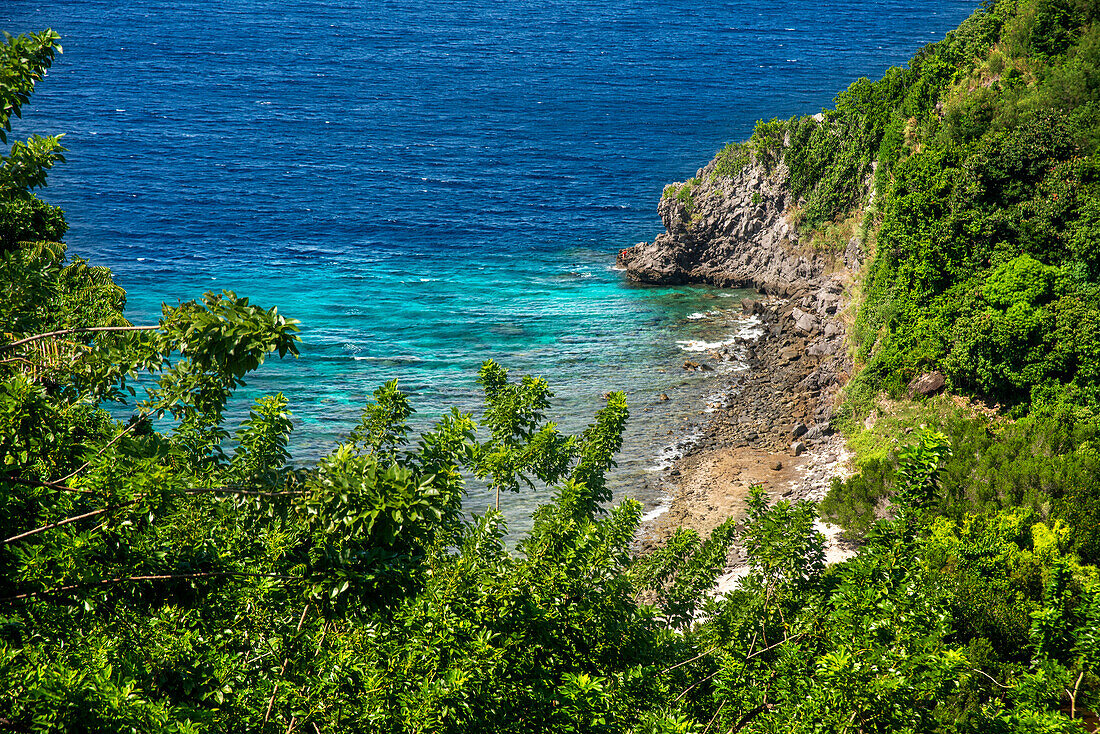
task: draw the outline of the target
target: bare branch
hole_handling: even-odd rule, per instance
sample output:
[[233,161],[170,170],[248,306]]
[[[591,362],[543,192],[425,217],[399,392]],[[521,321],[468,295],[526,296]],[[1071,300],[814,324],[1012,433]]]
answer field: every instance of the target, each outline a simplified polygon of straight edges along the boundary
[[719,647],[715,646],[699,654],[692,658],[676,664],[662,671],[662,674],[667,673],[675,669],[688,664],[697,660],[712,652],[716,651]]
[[306,493],[303,491],[281,491],[277,492],[253,490],[239,489],[231,487],[217,487],[215,488],[196,488],[183,490],[181,494],[190,495],[194,495],[210,493],[233,494],[251,496],[277,497],[282,496],[299,496]]
[[[0,541],[0,544],[8,544],[40,533],[45,531],[136,504],[149,495],[142,495],[131,501],[113,505],[61,520]],[[270,497],[285,496],[297,496],[305,493],[301,491],[271,492],[239,489],[229,487],[220,487],[216,488],[192,488],[181,490],[178,495],[194,495],[210,493],[220,493]],[[3,477],[2,480],[33,486],[43,486],[61,490],[86,494],[94,494],[93,491],[72,488],[59,482],[48,482],[37,480],[30,480],[13,477]]]
[[0,542],[5,545],[49,530],[88,518],[93,517],[124,507],[136,504],[139,500],[135,500],[130,502],[96,510],[76,516],[73,516],[8,538]]
[[156,330],[160,326],[128,326],[106,327],[88,327],[58,330],[31,336],[6,344],[0,345],[0,351],[13,348],[28,343],[48,338],[73,334],[107,332],[123,332]]
[[72,472],[59,480],[61,482],[65,482],[71,479],[90,465],[94,459],[99,457],[109,448],[138,425],[138,421],[134,421],[99,450],[92,458],[88,460],[82,465]]
[[765,702],[753,709],[745,713],[737,723],[729,730],[729,734],[733,734],[740,731],[761,713],[772,708],[772,705]]
[[971,670],[984,676],[996,685],[1003,689],[1011,689],[1011,686],[1001,684],[994,678],[987,673],[977,668]]
[[13,476],[0,477],[0,481],[10,482],[27,486],[37,486],[46,487],[63,491],[85,494],[95,494],[94,490],[86,490],[73,488],[56,481],[51,481],[27,479]]
[[790,641],[796,640],[803,636],[803,633],[799,633],[792,637],[786,638],[782,641],[773,644],[750,654],[746,657],[746,661],[754,657],[784,644]]
[[702,734],[706,734],[714,723],[721,711],[725,706],[728,702],[729,699],[726,699],[719,707],[710,720],[704,730]]
[[[269,721],[282,678],[285,674],[289,659],[289,655],[287,655],[282,662],[281,668],[279,673],[280,681],[277,681],[275,685],[269,701],[263,722],[265,726]],[[310,605],[307,603],[304,607],[296,629],[296,634],[300,633]],[[293,726],[293,720],[290,725]]]

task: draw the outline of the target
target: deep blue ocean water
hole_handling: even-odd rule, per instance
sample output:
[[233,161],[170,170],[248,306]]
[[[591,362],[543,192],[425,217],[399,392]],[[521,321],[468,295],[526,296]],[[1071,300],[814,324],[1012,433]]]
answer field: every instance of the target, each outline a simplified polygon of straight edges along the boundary
[[[1,27],[15,33],[54,27],[66,48],[15,128],[16,135],[65,133],[69,162],[53,170],[45,198],[67,210],[70,251],[111,267],[129,294],[128,316],[137,324],[156,319],[162,302],[192,299],[208,289],[231,289],[302,321],[302,358],[268,363],[250,382],[248,394],[283,391],[296,416],[294,450],[304,460],[322,455],[352,425],[371,390],[396,376],[426,419],[453,405],[476,407],[475,371],[490,356],[515,372],[545,375],[556,390],[555,415],[571,431],[585,426],[608,389],[626,389],[634,414],[620,463],[619,492],[629,491],[654,463],[656,450],[697,423],[710,376],[685,373],[679,365],[698,342],[718,343],[746,326],[737,313],[737,293],[698,288],[646,288],[629,285],[613,267],[615,251],[661,231],[655,208],[664,183],[689,177],[726,142],[747,138],[758,118],[817,112],[859,75],[873,78],[954,27],[977,6],[960,0],[660,2],[649,0],[530,2],[271,0],[200,2],[193,0],[7,0]],[[505,497],[509,514],[521,519],[535,498]]]

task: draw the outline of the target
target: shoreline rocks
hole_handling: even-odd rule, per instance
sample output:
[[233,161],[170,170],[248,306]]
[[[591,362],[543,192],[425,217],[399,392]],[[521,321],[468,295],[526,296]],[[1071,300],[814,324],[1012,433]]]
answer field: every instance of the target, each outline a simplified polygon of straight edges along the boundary
[[[671,498],[665,511],[641,528],[636,547],[641,553],[658,546],[680,527],[689,527],[704,535],[730,516],[741,518],[750,485],[763,484],[771,500],[822,500],[833,477],[849,472],[843,437],[835,435],[830,422],[852,368],[847,348],[844,314],[849,300],[848,287],[859,264],[860,242],[849,242],[843,267],[830,273],[823,257],[799,253],[799,234],[786,218],[790,203],[782,163],[771,172],[753,163],[733,177],[713,176],[714,160],[690,182],[673,185],[673,194],[690,185],[690,195],[666,195],[658,207],[667,231],[650,243],[640,243],[619,253],[618,263],[632,280],[655,284],[703,283],[722,287],[751,287],[761,295],[741,301],[742,313],[756,315],[763,323],[763,335],[746,350],[750,370],[731,377],[731,400],[704,425],[703,439],[673,464],[663,481]],[[743,550],[736,543],[728,564],[733,570],[745,562]]]

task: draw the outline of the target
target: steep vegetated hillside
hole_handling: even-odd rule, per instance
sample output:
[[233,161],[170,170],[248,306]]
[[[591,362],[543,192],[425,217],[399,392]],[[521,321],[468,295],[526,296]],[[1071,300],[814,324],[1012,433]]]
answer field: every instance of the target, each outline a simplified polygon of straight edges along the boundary
[[1032,408],[1062,403],[1096,409],[1098,402],[1097,282],[1100,277],[1100,158],[1100,29],[1094,2],[990,2],[939,43],[925,48],[904,68],[892,68],[880,81],[859,80],[836,98],[836,107],[819,115],[760,123],[749,143],[727,147],[715,163],[750,156],[769,168],[781,161],[791,201],[787,214],[816,251],[847,244],[835,235],[857,214],[871,253],[854,333],[863,386],[898,393],[917,373],[941,369],[952,391],[980,396],[1022,415]]
[[[680,206],[670,230],[707,229],[706,222],[696,222],[714,192],[705,189],[710,181],[736,178],[745,170],[764,180],[780,166],[780,209],[800,234],[792,239],[811,258],[848,245],[845,234],[862,233],[873,256],[868,266],[854,336],[864,386],[898,392],[914,376],[930,369],[943,370],[952,391],[981,396],[1025,414],[1031,406],[1059,403],[1097,407],[1097,281],[1100,276],[1098,158],[1100,135],[1100,36],[1093,2],[990,2],[939,43],[926,47],[904,68],[892,68],[880,81],[859,80],[836,98],[836,107],[819,115],[759,123],[749,142],[727,146],[699,178],[667,188],[662,208]],[[764,211],[777,194],[763,189],[753,199],[764,225],[771,223]]]
[[[1067,542],[1090,563],[1100,560],[1100,476],[1093,449],[1100,427],[1100,156],[1100,32],[1097,4],[1067,0],[1008,0],[987,3],[944,40],[921,50],[905,68],[890,69],[880,81],[859,80],[836,98],[836,107],[815,115],[759,123],[749,141],[728,145],[691,180],[667,187],[659,208],[668,232],[622,252],[619,259],[632,277],[649,282],[705,282],[755,286],[806,308],[823,284],[848,283],[851,302],[846,313],[826,318],[834,331],[846,324],[852,375],[839,416],[859,454],[861,473],[827,497],[824,512],[857,536],[890,510],[898,434],[929,423],[946,433],[955,450],[936,511],[959,521],[968,512],[1023,508],[1044,520],[1058,520],[1074,528]],[[894,401],[922,374],[935,378],[922,382],[973,402],[936,398],[918,408]]]
[[[856,557],[827,568],[813,503],[775,502],[754,490],[741,532],[749,573],[723,600],[706,599],[736,529],[728,521],[706,539],[683,529],[646,558],[630,555],[641,507],[629,500],[610,510],[605,482],[628,413],[622,394],[612,392],[587,431],[567,437],[546,419],[551,389],[541,378],[513,380],[491,361],[478,373],[486,404],[480,417],[452,411],[419,437],[409,436],[410,401],[392,384],[380,388],[346,438],[316,466],[298,465],[285,447],[292,425],[283,395],[263,397],[239,428],[225,425],[225,401],[266,356],[296,353],[296,322],[225,292],[164,309],[158,325],[128,325],[110,273],[65,256],[63,215],[36,195],[62,151],[52,137],[16,143],[0,161],[0,588],[0,731],[529,732],[671,733],[746,732],[1077,732],[1093,730],[1100,686],[1100,587],[1095,510],[1100,492],[1092,322],[1096,312],[1096,9],[1070,0],[1029,0],[989,4],[944,41],[878,82],[859,81],[822,117],[762,123],[749,143],[726,149],[702,180],[669,189],[662,213],[685,245],[672,259],[633,251],[671,279],[689,277],[700,251],[715,265],[764,228],[785,255],[739,261],[765,288],[786,270],[816,279],[860,240],[869,258],[854,334],[860,371],[849,386],[849,423],[864,458],[861,474],[835,489],[826,508],[863,538]],[[0,44],[0,123],[6,131],[59,51],[56,34],[44,32]],[[504,547],[501,515],[465,517],[460,504],[470,476],[509,492],[547,484],[555,492],[515,550]],[[942,369],[952,391],[1000,402],[1005,411],[992,422],[943,398],[916,403],[893,399],[914,375]],[[725,216],[715,201],[732,196],[749,215]],[[128,423],[110,418],[124,404],[134,412]],[[697,234],[723,232],[717,246]],[[943,431],[906,429],[937,422]]]
[[[882,412],[874,400],[882,391],[898,396],[917,375],[935,370],[945,375],[947,391],[981,400],[1005,417],[992,422],[944,401],[920,420],[939,422],[956,448],[938,510],[958,520],[967,511],[1018,507],[1073,527],[1067,542],[1089,562],[1100,560],[1098,468],[1093,455],[1100,392],[1100,249],[1100,30],[1095,3],[1051,1],[989,3],[943,41],[922,51],[905,70],[892,70],[879,82],[857,81],[819,121],[811,118],[761,124],[748,147],[764,155],[783,155],[801,229],[824,233],[816,241],[828,248],[828,233],[857,212],[870,258],[865,267],[851,337],[858,374],[849,388],[849,411],[858,418]],[[865,472],[827,502],[825,509],[857,530],[882,513],[892,479],[893,461],[882,446],[868,450]]]

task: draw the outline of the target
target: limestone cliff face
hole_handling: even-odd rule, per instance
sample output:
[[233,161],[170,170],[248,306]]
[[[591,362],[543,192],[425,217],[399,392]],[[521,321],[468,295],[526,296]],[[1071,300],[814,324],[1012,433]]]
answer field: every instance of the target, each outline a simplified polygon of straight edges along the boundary
[[[650,243],[640,243],[619,253],[618,263],[632,280],[654,284],[706,283],[722,287],[749,287],[773,296],[763,310],[769,329],[766,339],[775,341],[779,368],[797,361],[813,368],[799,384],[800,391],[819,400],[817,419],[829,416],[837,392],[852,370],[845,345],[846,331],[843,313],[849,301],[849,285],[860,265],[860,242],[853,237],[844,255],[844,267],[829,269],[825,258],[800,247],[799,234],[786,216],[792,199],[785,185],[788,172],[781,162],[770,172],[757,163],[750,163],[733,176],[713,176],[717,159],[701,170],[693,181],[669,186],[658,207],[666,231]],[[760,311],[762,304],[748,300],[744,307]]]
[[750,164],[732,177],[714,176],[716,161],[711,161],[692,181],[671,185],[657,207],[666,230],[650,243],[640,243],[619,253],[618,263],[633,280],[655,284],[705,283],[726,287],[749,287],[782,297],[813,289],[827,266],[821,257],[798,254],[799,233],[785,216],[791,199],[785,185],[787,170],[781,163],[770,173],[760,164]]

